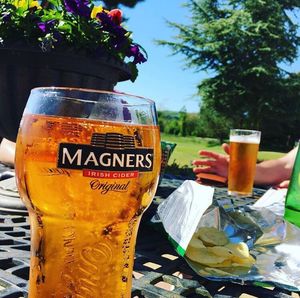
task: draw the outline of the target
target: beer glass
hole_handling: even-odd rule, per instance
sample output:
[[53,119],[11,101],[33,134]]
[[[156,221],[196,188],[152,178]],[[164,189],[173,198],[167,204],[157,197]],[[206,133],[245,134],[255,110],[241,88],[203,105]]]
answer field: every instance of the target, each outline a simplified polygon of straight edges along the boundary
[[154,102],[143,98],[122,94],[91,90],[63,88],[38,88],[32,90],[21,122],[17,140],[16,159],[16,173],[19,192],[29,212],[31,228],[31,254],[29,292],[29,297],[82,297],[86,298],[109,297],[130,297],[134,251],[138,227],[142,214],[152,201],[158,183],[161,153],[160,144],[160,136]]
[[245,196],[251,196],[253,188],[257,157],[258,150],[260,141],[261,133],[260,131],[251,130],[235,129],[231,129],[230,132],[230,159],[229,163],[228,184],[228,195]]

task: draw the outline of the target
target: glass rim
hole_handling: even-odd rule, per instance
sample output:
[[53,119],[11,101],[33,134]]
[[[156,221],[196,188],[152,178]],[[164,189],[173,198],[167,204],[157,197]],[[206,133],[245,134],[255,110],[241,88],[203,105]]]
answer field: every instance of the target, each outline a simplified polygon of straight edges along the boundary
[[234,132],[242,132],[256,134],[258,133],[261,134],[261,131],[257,130],[245,129],[230,129],[230,134]]
[[[44,87],[40,86],[42,87],[36,87],[32,89],[31,88],[31,92],[42,91],[47,91],[45,90],[54,91],[56,90],[61,91],[65,90],[68,91],[73,91],[82,92],[88,94],[88,93],[101,94],[120,96],[132,97],[132,98],[144,100],[146,102],[143,102],[135,104],[124,103],[124,106],[129,105],[129,106],[133,106],[150,105],[155,106],[155,101],[151,99],[141,96],[123,92],[119,91],[111,91],[95,89],[90,88],[70,87],[64,87],[62,86],[58,87],[54,86]],[[66,96],[57,96],[63,98],[68,98],[81,101],[83,99],[77,98],[73,98]],[[94,100],[86,100],[84,101],[97,102]]]

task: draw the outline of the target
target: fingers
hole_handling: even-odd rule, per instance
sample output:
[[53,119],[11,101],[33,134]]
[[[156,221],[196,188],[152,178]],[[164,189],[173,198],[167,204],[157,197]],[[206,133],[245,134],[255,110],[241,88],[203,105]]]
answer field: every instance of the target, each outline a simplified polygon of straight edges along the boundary
[[215,163],[215,161],[213,160],[208,160],[204,159],[202,160],[197,160],[193,161],[193,165],[197,166],[201,166],[212,167]]
[[215,166],[216,162],[213,160],[208,160],[202,159],[204,160],[197,160],[193,161],[193,165],[197,167],[193,168],[193,172],[196,174],[201,173],[215,173],[216,171]]
[[230,146],[226,143],[224,143],[221,145],[223,150],[224,150],[225,153],[229,155],[230,153]]
[[288,180],[284,180],[286,181],[283,181],[276,186],[278,188],[288,188],[289,184],[290,181]]
[[196,167],[198,168],[193,168],[193,172],[196,174],[203,173],[214,173],[216,172],[214,168],[212,167]]
[[[196,167],[192,170],[195,174],[202,173],[211,173],[219,175],[225,177],[227,177],[228,173],[228,167],[229,157],[228,155],[216,153],[211,151],[202,150],[198,152],[200,153],[199,154],[202,159],[195,160],[191,163]],[[230,152],[229,151],[229,147],[228,144],[223,144],[223,148],[226,153]]]
[[220,159],[218,158],[222,157],[222,155],[211,151],[201,150],[200,152],[199,150],[199,155],[203,157],[206,157],[216,159]]

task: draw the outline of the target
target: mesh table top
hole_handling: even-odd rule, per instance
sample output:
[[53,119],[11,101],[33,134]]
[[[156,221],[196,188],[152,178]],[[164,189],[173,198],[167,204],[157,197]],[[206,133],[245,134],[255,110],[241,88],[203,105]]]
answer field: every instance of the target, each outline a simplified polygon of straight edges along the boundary
[[[257,297],[299,297],[298,294],[277,288],[265,288],[254,286],[234,284],[235,283],[210,281],[197,275],[187,264],[184,259],[176,254],[163,231],[156,228],[149,223],[149,219],[154,215],[158,204],[179,186],[183,181],[179,180],[163,179],[153,203],[144,214],[137,240],[134,268],[134,276],[132,292],[132,297],[170,297],[174,298],[179,297],[241,297],[246,297],[245,294]],[[5,214],[0,212],[0,297],[6,298],[19,297],[26,297],[29,274],[30,232],[29,220],[27,215],[17,215]],[[215,195],[221,200],[227,200],[227,193],[226,189],[216,188]],[[261,196],[265,190],[255,189],[255,196]],[[248,198],[251,202],[255,198]]]

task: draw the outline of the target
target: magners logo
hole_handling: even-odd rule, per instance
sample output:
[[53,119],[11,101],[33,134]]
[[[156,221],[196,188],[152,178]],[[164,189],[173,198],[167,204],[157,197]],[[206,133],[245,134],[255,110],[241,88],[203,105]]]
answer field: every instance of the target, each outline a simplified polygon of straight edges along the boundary
[[137,175],[138,172],[148,172],[153,170],[153,148],[141,148],[141,139],[128,135],[124,135],[116,133],[109,133],[103,134],[93,133],[90,145],[85,144],[59,143],[58,168],[84,170],[84,176],[110,178],[132,178]]

